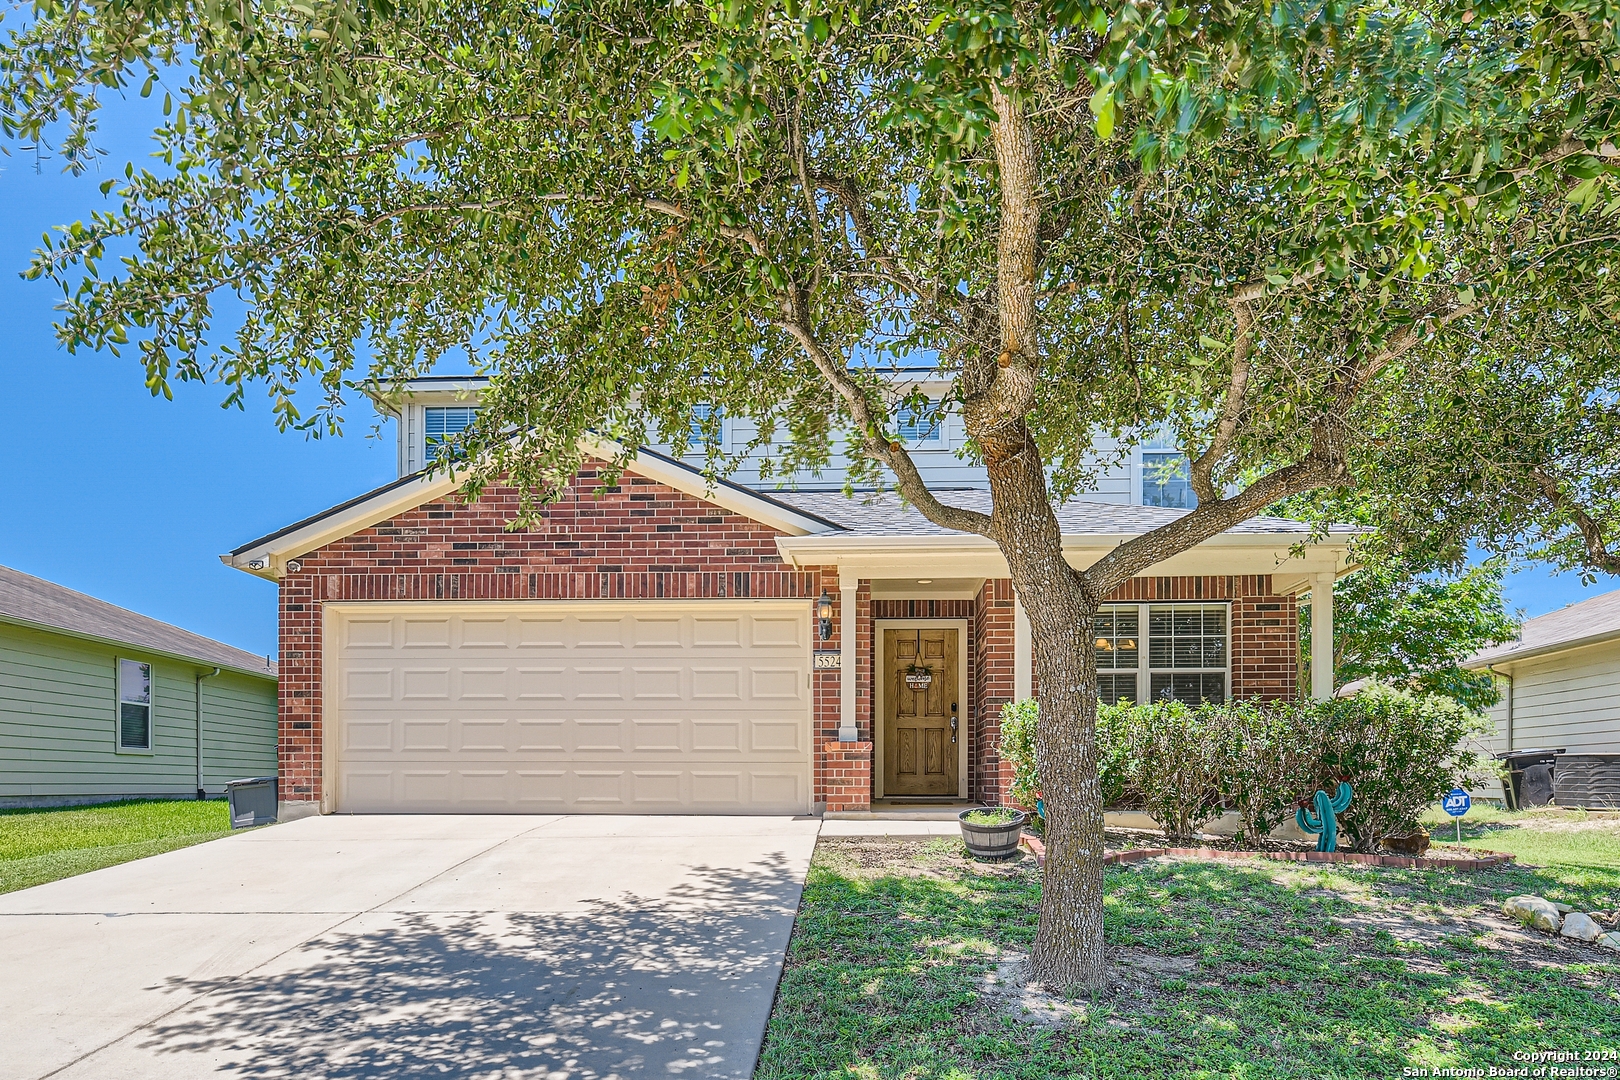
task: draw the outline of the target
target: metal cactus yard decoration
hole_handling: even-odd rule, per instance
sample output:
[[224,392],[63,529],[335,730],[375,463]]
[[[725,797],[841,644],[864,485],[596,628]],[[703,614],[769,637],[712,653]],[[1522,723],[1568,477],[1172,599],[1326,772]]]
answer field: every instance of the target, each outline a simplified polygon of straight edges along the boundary
[[1332,852],[1337,850],[1338,826],[1336,815],[1343,812],[1351,802],[1353,791],[1348,781],[1341,781],[1336,794],[1330,798],[1324,790],[1318,790],[1314,796],[1315,813],[1303,805],[1296,810],[1296,822],[1303,831],[1312,834],[1319,834],[1315,850],[1325,852]]

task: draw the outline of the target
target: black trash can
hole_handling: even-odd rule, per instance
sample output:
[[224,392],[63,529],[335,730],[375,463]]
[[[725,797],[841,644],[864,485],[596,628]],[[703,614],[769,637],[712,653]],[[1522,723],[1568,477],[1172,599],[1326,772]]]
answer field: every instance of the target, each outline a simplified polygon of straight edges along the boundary
[[[1523,809],[1528,806],[1543,805],[1551,799],[1557,758],[1565,749],[1536,748],[1503,752],[1496,755],[1497,759],[1506,763],[1510,771],[1511,793],[1511,809]],[[1526,773],[1534,768],[1536,774],[1532,780],[1533,791],[1527,792],[1525,788]]]
[[268,776],[227,781],[226,790],[230,811],[231,827],[235,829],[275,823],[277,819],[277,776]]

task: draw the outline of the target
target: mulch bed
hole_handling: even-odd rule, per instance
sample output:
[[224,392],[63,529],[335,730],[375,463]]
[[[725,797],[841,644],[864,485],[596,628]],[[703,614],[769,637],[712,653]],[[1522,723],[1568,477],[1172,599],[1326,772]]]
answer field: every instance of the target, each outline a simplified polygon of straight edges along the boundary
[[[1338,863],[1405,868],[1472,870],[1499,865],[1514,860],[1514,855],[1497,853],[1465,857],[1421,857],[1343,852],[1323,852],[1312,850],[1282,850],[1252,851],[1217,848],[1148,847],[1106,852],[1103,861],[1105,865],[1127,864],[1163,856],[1214,859],[1265,859],[1300,862]],[[1025,834],[1021,842],[1035,857],[1038,864],[1044,864],[1045,844],[1037,837]]]

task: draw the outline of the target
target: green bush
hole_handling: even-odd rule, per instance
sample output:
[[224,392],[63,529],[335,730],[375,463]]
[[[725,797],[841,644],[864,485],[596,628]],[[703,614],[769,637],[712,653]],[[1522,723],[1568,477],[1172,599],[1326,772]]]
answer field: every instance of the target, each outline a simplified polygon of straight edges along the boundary
[[1191,839],[1199,825],[1220,811],[1222,802],[1219,762],[1227,716],[1220,706],[1191,707],[1177,701],[1152,706],[1122,709],[1111,719],[1109,735],[1112,742],[1108,756],[1122,760],[1122,776],[1115,786],[1123,786],[1173,839]]
[[1479,755],[1464,745],[1486,732],[1484,717],[1445,695],[1416,693],[1375,685],[1352,697],[1313,703],[1310,713],[1320,728],[1322,781],[1337,775],[1347,778],[1356,792],[1349,808],[1339,816],[1340,828],[1358,850],[1370,850],[1378,836],[1415,832],[1422,810],[1479,767]]
[[[1478,755],[1465,746],[1485,730],[1483,717],[1446,696],[1421,694],[1376,685],[1354,697],[1327,701],[1250,701],[1192,707],[1176,702],[1100,707],[1097,725],[1099,776],[1106,806],[1138,806],[1153,816],[1171,837],[1182,839],[1225,809],[1238,812],[1246,838],[1256,841],[1293,816],[1295,807],[1320,787],[1331,791],[1341,776],[1349,780],[1356,795],[1339,823],[1347,845],[1370,851],[1378,836],[1411,831],[1423,809],[1478,766]],[[1032,806],[1041,787],[1035,751],[1038,704],[1030,699],[1003,707],[1001,754],[1015,768],[1010,796],[1023,805]]]
[[1000,754],[1003,760],[1013,765],[1013,776],[1009,789],[1009,797],[1019,805],[1033,809],[1039,796],[1040,788],[1036,763],[1035,741],[1039,702],[1031,698],[1004,704],[1001,715]]

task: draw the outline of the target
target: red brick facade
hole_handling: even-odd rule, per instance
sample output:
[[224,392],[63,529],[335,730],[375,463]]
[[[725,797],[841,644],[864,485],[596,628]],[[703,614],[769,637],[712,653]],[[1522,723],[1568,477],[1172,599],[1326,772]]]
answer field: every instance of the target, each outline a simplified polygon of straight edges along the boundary
[[[299,557],[297,569],[282,580],[280,606],[280,770],[282,799],[293,802],[319,802],[322,770],[322,605],[328,601],[401,600],[800,598],[810,605],[823,591],[840,601],[837,568],[792,569],[783,565],[769,526],[644,478],[625,475],[619,485],[597,493],[598,474],[586,469],[533,529],[506,531],[519,506],[516,491],[493,487],[471,506],[453,498],[423,505]],[[999,802],[1011,773],[998,753],[1000,707],[1014,696],[1013,599],[1010,581],[993,578],[970,600],[872,600],[869,581],[857,593],[857,743],[838,744],[841,671],[815,670],[812,697],[814,801],[830,810],[864,809],[872,797],[875,619],[963,619],[968,625],[966,682],[968,791],[977,800]],[[1237,697],[1292,695],[1298,683],[1297,613],[1293,596],[1273,594],[1269,576],[1136,578],[1109,600],[1231,600],[1232,694]],[[841,649],[842,613],[835,610],[831,638],[816,641],[816,649]]]
[[[308,803],[320,800],[322,728],[322,602],[356,600],[483,600],[500,599],[802,597],[810,604],[819,595],[824,574],[785,568],[775,545],[776,531],[712,504],[639,477],[625,475],[619,485],[596,494],[597,474],[585,469],[534,530],[506,531],[519,506],[515,490],[490,488],[475,505],[454,499],[424,505],[299,557],[300,569],[282,579],[280,610],[280,775],[283,800]],[[825,716],[829,682],[836,738],[837,675],[815,686],[816,716]]]
[[823,770],[822,791],[826,810],[830,812],[869,810],[872,798],[873,770],[873,745],[870,741],[842,743],[835,740],[818,743],[818,762]]

